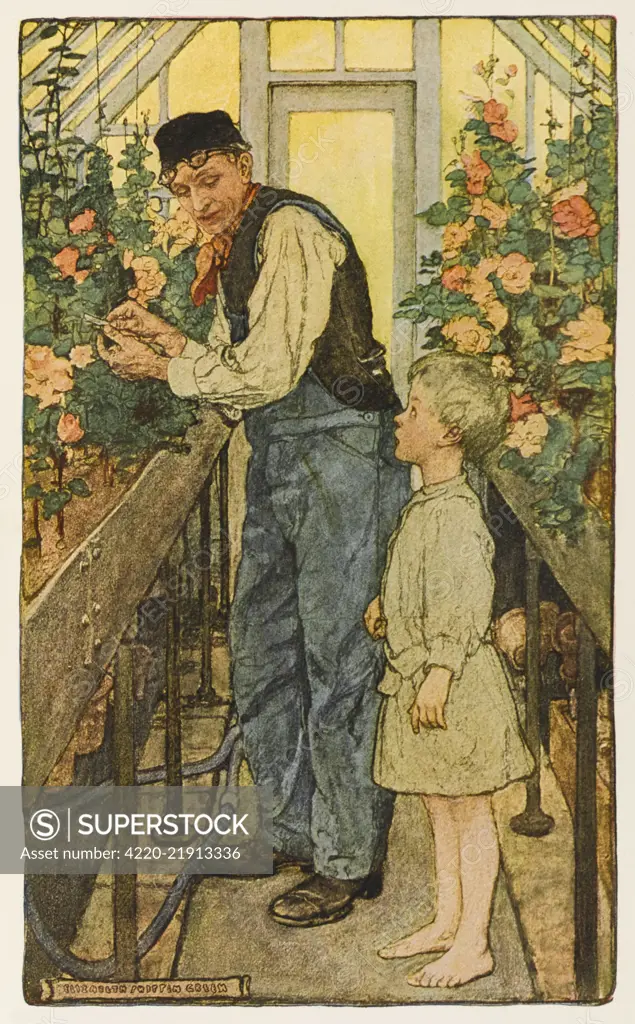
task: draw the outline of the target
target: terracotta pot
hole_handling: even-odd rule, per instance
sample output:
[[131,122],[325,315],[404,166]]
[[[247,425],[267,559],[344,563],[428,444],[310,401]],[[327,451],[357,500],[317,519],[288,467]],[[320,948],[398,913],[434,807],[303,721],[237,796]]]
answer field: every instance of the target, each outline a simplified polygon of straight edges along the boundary
[[[506,654],[515,669],[523,670],[525,661],[526,635],[526,612],[524,608],[514,608],[505,613],[500,619],[494,622],[492,627],[494,643],[498,650]],[[542,664],[551,650],[555,650],[555,636],[556,626],[560,612],[558,606],[552,602],[540,602],[540,658]]]

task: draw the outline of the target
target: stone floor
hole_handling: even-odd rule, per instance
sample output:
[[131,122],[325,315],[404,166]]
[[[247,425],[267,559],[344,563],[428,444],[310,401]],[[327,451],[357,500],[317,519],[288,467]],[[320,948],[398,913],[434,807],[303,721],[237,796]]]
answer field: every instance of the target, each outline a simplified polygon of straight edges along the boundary
[[452,990],[414,988],[406,983],[406,975],[426,961],[422,955],[407,961],[382,961],[375,952],[379,947],[432,916],[432,906],[425,892],[432,875],[431,837],[427,817],[416,797],[398,798],[389,845],[383,896],[373,901],[358,901],[352,915],[336,923],[312,929],[283,928],[265,913],[270,900],[301,877],[298,871],[290,871],[262,879],[205,878],[196,889],[189,906],[175,976],[183,978],[249,975],[252,1002],[364,1004],[368,1005],[434,1002],[471,1002],[482,1003],[534,1000],[535,996],[514,912],[503,875],[498,882],[491,932],[496,967],[492,975]]

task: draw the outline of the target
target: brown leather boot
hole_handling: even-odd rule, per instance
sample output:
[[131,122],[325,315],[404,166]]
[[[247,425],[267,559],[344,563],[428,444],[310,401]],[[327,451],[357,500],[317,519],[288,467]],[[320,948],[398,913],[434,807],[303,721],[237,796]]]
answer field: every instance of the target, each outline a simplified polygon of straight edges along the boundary
[[360,898],[370,899],[379,896],[382,890],[382,878],[381,869],[366,878],[349,880],[334,878],[315,873],[272,901],[269,907],[269,913],[278,923],[295,927],[312,927],[334,922],[346,916],[353,908],[355,899]]

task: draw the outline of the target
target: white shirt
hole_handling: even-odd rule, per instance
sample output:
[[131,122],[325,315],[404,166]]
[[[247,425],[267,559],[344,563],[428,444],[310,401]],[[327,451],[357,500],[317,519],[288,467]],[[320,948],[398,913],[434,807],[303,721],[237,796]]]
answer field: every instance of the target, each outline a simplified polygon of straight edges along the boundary
[[[382,610],[387,623],[385,650],[390,667],[403,678],[417,680],[417,689],[431,666],[448,667],[455,680],[461,675],[466,662],[482,643],[489,628],[495,581],[492,568],[494,545],[483,518],[479,499],[469,486],[462,472],[453,479],[421,489],[414,494],[402,512],[398,526],[390,540],[381,590]],[[383,682],[381,692],[393,692]],[[388,675],[389,686],[398,684]]]
[[334,271],[346,258],[346,248],[340,237],[323,226],[313,214],[298,207],[286,206],[270,214],[263,223],[258,242],[259,275],[248,303],[250,331],[246,339],[237,345],[232,345],[222,289],[220,284],[215,315],[206,346],[189,339],[181,355],[168,363],[168,382],[173,392],[181,397],[202,396],[225,407],[235,417],[242,411],[280,400],[295,387],[311,361],[315,343],[328,322]]

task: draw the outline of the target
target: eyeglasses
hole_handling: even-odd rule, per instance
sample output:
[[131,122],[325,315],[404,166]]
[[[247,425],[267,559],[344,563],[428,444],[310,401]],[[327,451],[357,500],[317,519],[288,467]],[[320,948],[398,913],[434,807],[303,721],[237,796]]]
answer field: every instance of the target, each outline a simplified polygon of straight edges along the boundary
[[187,158],[180,159],[174,166],[162,168],[158,179],[160,184],[170,188],[181,165],[185,164],[193,169],[200,169],[212,155],[220,154],[229,155],[240,155],[240,152],[249,152],[245,149],[238,152],[235,148],[229,149],[216,149],[197,151]]

